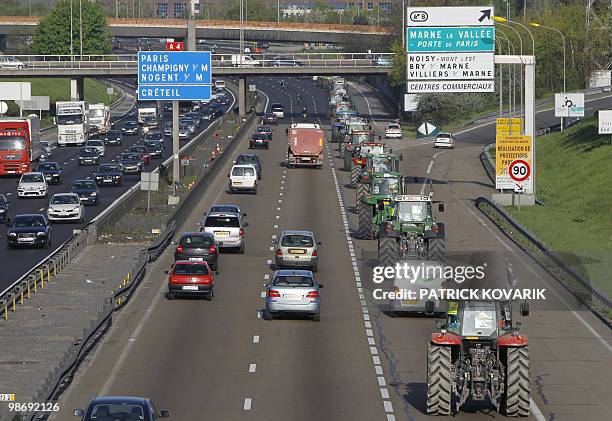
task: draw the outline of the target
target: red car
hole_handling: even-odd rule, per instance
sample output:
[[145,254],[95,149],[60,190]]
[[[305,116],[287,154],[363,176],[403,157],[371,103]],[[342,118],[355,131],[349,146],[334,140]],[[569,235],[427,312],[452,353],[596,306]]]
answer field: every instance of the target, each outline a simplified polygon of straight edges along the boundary
[[149,151],[147,147],[143,145],[134,145],[130,147],[129,152],[131,152],[138,153],[143,161],[144,165],[152,163],[151,162],[151,156]]
[[208,301],[212,301],[214,294],[214,287],[212,270],[206,261],[195,261],[179,260],[174,263],[170,271],[164,272],[169,275],[167,299],[172,300],[175,296],[186,295],[194,296],[203,295]]

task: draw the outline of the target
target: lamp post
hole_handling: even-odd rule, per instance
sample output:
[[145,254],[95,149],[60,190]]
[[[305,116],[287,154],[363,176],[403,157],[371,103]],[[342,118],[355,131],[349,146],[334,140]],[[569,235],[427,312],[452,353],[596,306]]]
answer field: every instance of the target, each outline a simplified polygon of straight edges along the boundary
[[70,0],[70,49],[71,61],[74,61],[73,52],[73,0]]
[[[508,112],[508,117],[511,119],[517,114],[514,112],[516,103],[515,102],[515,95],[516,91],[515,84],[516,78],[514,65],[509,65],[508,72],[508,103],[509,107]],[[514,55],[515,53],[515,49],[514,45],[510,40],[504,33],[500,31],[508,45],[508,53]],[[502,72],[503,75],[503,69]]]
[[[498,22],[499,25],[506,27],[513,31],[517,35],[519,42],[519,52],[521,58],[523,55],[523,41],[521,35],[515,28],[510,25]],[[520,100],[519,115],[522,116],[524,115],[523,109],[524,109],[523,83],[523,72],[521,71],[519,72],[520,78]]]
[[243,32],[244,8],[244,0],[240,0],[240,42],[239,40],[240,46],[240,56],[241,58],[244,53],[244,36]]
[[83,35],[82,14],[82,0],[79,0],[79,26],[80,46],[80,60],[83,60],[82,55],[83,57]]

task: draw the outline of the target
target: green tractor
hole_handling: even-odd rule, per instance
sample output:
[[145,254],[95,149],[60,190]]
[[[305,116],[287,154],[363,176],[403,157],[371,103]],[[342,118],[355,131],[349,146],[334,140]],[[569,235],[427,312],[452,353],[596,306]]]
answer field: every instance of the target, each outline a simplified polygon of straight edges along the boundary
[[[351,168],[351,187],[356,186],[358,191],[366,189],[369,182],[369,175],[373,173],[399,173],[399,163],[403,158],[401,154],[395,154],[391,151],[385,152],[383,143],[362,143],[356,153],[357,157],[353,159],[353,164]],[[358,199],[360,195],[358,192]]]
[[344,160],[344,165],[343,169],[346,171],[350,171],[350,166],[352,162],[353,154],[354,149],[359,145],[360,137],[358,136],[353,136],[353,132],[356,133],[369,130],[364,120],[358,117],[350,117],[345,123],[344,134],[344,138],[340,141],[338,149],[339,151],[339,157]]
[[385,205],[389,205],[394,202],[396,196],[404,193],[405,187],[404,177],[399,172],[374,172],[361,178],[362,180],[367,178],[367,182],[358,184],[356,192],[356,211],[359,217],[359,224],[357,237],[361,239],[374,239],[375,232],[375,228],[386,216],[384,213],[384,207],[379,213],[377,204],[382,203]]
[[437,203],[439,212],[444,212],[444,203],[440,202],[433,202],[431,192],[429,196],[413,195],[397,195],[392,203],[386,204],[382,201],[377,204],[374,232],[378,240],[378,261],[381,266],[393,266],[397,261],[411,259],[437,261],[444,265],[445,255],[445,235],[444,224],[437,222],[432,213],[432,204]]

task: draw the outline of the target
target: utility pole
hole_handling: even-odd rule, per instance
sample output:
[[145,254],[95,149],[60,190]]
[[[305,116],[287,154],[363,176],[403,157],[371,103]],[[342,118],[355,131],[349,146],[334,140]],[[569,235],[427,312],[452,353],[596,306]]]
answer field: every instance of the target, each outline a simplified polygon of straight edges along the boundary
[[82,0],[79,0],[79,17],[80,37],[80,60],[83,60],[83,34],[82,15]]
[[70,0],[70,50],[71,60],[74,61],[73,52],[73,0]]

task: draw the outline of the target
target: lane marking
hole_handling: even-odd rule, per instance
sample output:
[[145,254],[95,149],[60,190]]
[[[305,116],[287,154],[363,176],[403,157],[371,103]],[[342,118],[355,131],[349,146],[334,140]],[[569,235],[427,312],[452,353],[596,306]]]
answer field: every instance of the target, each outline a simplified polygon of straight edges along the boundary
[[259,335],[254,335],[253,338],[253,342],[254,344],[258,344],[260,342],[260,338]]
[[256,365],[257,364],[253,363],[249,365],[249,373],[255,373],[256,371]]
[[243,410],[247,411],[250,410],[251,410],[252,404],[252,399],[250,398],[245,398],[244,401]]

